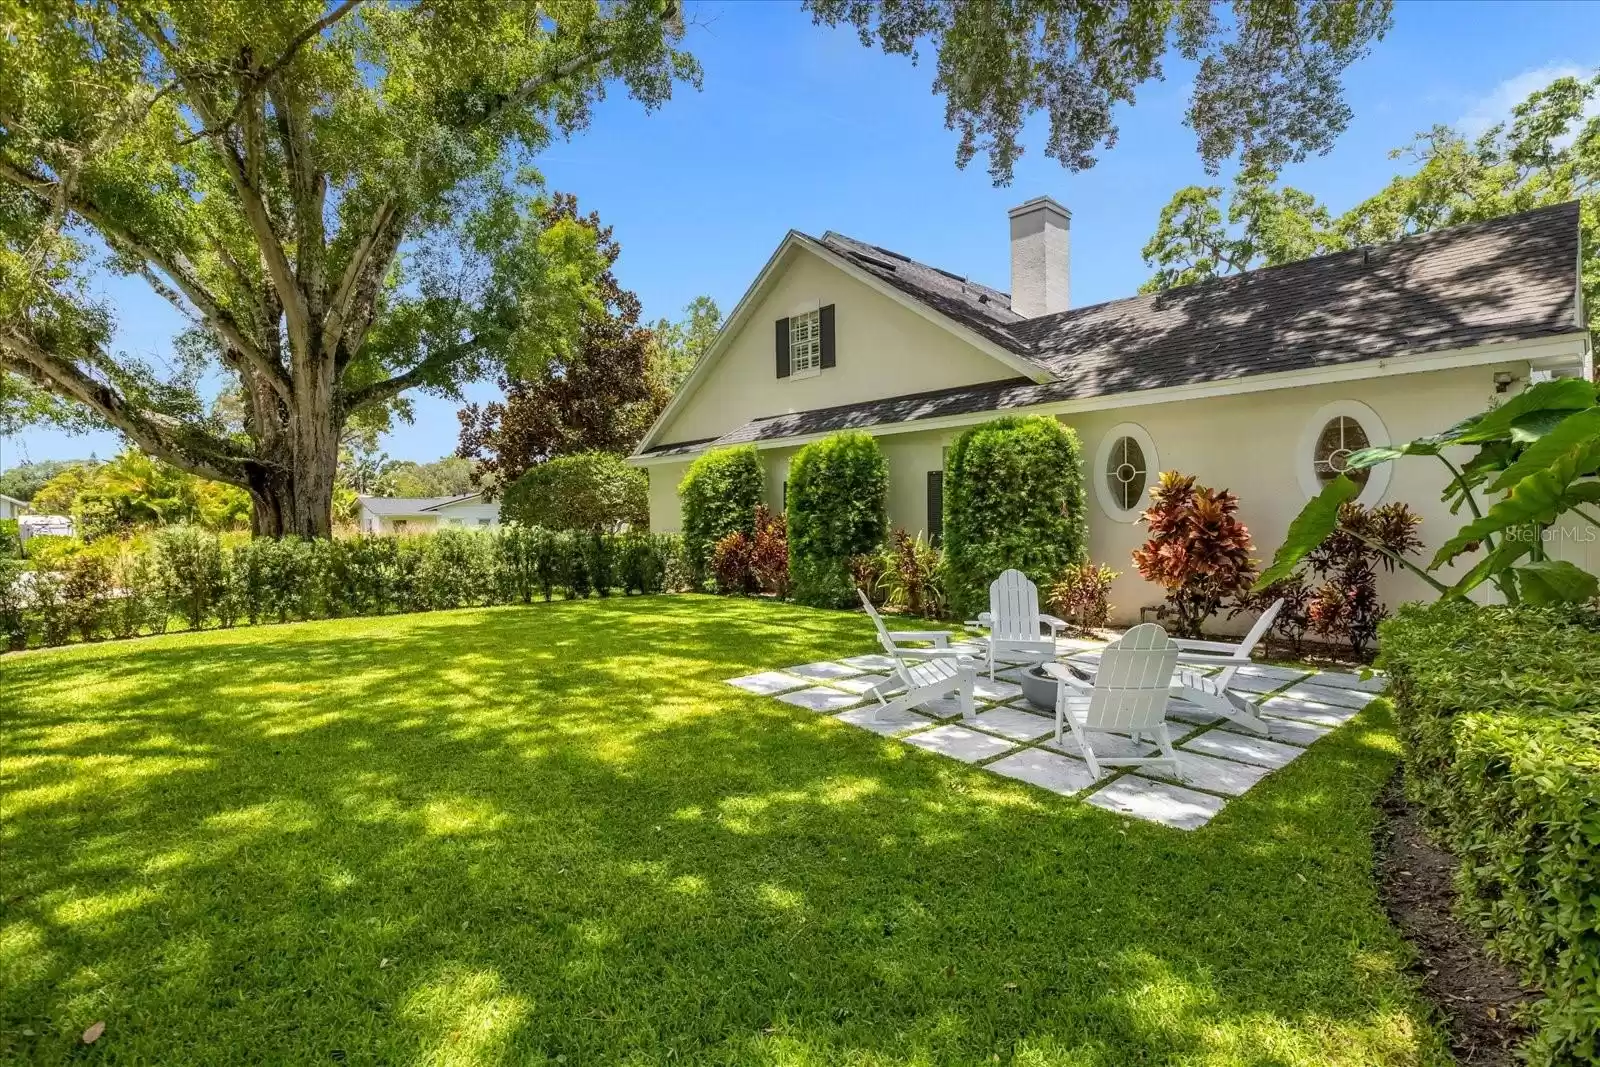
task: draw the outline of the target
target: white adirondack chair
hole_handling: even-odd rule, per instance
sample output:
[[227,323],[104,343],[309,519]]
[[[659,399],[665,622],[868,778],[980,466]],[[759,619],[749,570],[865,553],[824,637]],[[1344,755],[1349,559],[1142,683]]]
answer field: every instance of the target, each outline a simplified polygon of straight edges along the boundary
[[1179,670],[1174,680],[1175,694],[1200,707],[1228,718],[1265,736],[1268,732],[1267,724],[1260,718],[1256,702],[1240,692],[1232,690],[1231,684],[1239,668],[1249,664],[1254,649],[1268,631],[1285,604],[1281,597],[1265,610],[1244,638],[1237,643],[1182,639],[1174,641],[1179,650],[1179,664],[1185,667],[1224,667],[1221,671],[1209,676],[1193,670]]
[[1057,654],[1055,639],[1066,624],[1062,619],[1040,612],[1037,586],[1020,571],[1008,568],[990,585],[990,611],[979,615],[978,622],[989,628],[987,664],[990,678],[994,678],[997,660],[1009,662],[1045,663],[1054,660]]
[[[923,704],[953,694],[958,696],[960,710],[964,720],[976,717],[973,694],[977,678],[978,662],[949,647],[948,639],[953,635],[945,631],[889,631],[867,595],[858,589],[858,594],[867,613],[874,623],[882,647],[895,664],[893,676],[869,690],[879,704],[874,710],[874,721],[885,713],[913,709]],[[900,645],[900,641],[926,641],[934,643],[934,648],[907,648]],[[905,690],[891,700],[887,693],[903,686]]]
[[[1175,776],[1180,773],[1165,722],[1165,712],[1171,696],[1171,682],[1181,652],[1158,624],[1142,624],[1131,629],[1104,650],[1092,684],[1079,680],[1064,663],[1045,663],[1044,670],[1057,680],[1056,729],[1055,738],[1058,745],[1063,742],[1064,728],[1070,730],[1097,781],[1101,775],[1101,766],[1168,765]],[[1098,757],[1093,749],[1089,734],[1110,731],[1130,734],[1137,744],[1146,733],[1158,744],[1159,756]]]

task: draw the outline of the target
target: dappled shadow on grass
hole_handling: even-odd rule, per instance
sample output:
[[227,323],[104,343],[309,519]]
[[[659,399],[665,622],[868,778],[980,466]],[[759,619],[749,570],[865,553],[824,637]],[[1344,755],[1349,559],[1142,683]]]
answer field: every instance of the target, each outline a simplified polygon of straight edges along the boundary
[[1381,709],[1335,735],[1192,835],[1129,821],[724,685],[733,675],[872,650],[864,618],[758,602],[677,597],[565,603],[193,635],[3,660],[5,914],[0,933],[0,1058],[60,1059],[79,1030],[104,1017],[103,1056],[231,1063],[242,1045],[258,1060],[474,1063],[564,1055],[567,1062],[976,1062],[1119,1064],[1138,1059],[1233,1063],[1413,1062],[1438,1052],[1398,966],[1400,947],[1373,902],[1366,803],[1394,760]]

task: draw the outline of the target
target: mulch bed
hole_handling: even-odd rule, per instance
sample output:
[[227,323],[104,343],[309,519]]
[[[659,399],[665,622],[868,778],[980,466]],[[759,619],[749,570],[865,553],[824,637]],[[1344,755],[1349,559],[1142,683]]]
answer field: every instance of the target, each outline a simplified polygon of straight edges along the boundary
[[1375,840],[1380,895],[1391,919],[1418,954],[1411,968],[1422,980],[1424,992],[1443,1014],[1455,1056],[1464,1064],[1513,1067],[1520,1062],[1514,1052],[1529,1033],[1519,1021],[1538,994],[1522,987],[1513,968],[1486,955],[1481,937],[1451,912],[1457,896],[1452,880],[1457,860],[1429,839],[1423,831],[1419,811],[1403,795],[1399,770],[1376,799],[1382,818]]

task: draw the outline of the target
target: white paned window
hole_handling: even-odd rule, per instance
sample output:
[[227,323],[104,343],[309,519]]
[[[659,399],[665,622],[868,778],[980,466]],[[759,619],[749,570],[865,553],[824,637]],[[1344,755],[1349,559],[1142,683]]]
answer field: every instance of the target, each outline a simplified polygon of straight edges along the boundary
[[1391,463],[1368,468],[1350,469],[1350,459],[1353,454],[1375,445],[1387,444],[1390,440],[1389,432],[1377,413],[1366,404],[1352,400],[1339,400],[1325,404],[1314,412],[1304,424],[1296,463],[1298,479],[1307,499],[1314,496],[1341,473],[1355,483],[1360,491],[1355,501],[1369,508],[1382,502],[1387,487]]
[[821,339],[820,312],[815,309],[791,316],[789,323],[789,339],[790,373],[795,375],[819,372],[821,368]]

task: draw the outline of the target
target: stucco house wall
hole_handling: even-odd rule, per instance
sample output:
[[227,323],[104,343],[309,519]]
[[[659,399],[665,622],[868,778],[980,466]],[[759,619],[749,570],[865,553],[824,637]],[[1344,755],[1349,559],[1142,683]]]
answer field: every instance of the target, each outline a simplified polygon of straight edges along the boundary
[[[1018,372],[984,354],[956,336],[802,248],[792,248],[767,291],[742,318],[714,363],[698,372],[704,376],[679,410],[672,413],[656,435],[664,442],[714,438],[753,418],[901,395],[909,391],[939,389],[1015,378]],[[837,365],[810,376],[776,377],[774,321],[827,304],[834,304]]]

